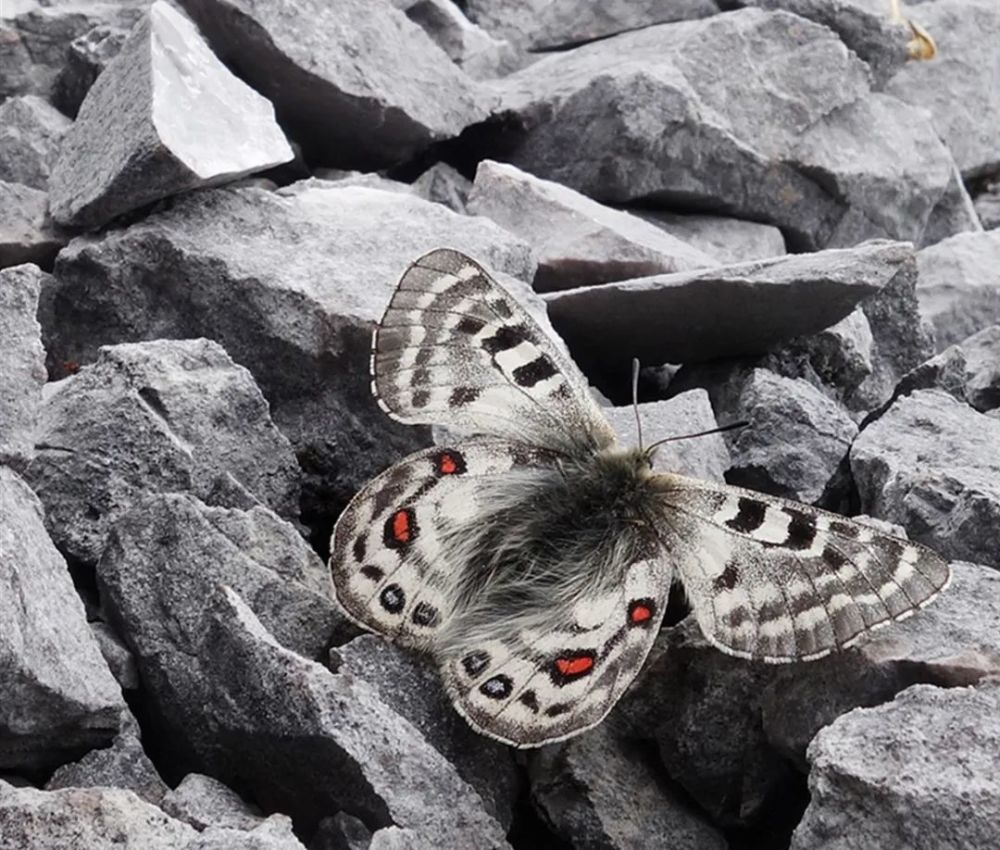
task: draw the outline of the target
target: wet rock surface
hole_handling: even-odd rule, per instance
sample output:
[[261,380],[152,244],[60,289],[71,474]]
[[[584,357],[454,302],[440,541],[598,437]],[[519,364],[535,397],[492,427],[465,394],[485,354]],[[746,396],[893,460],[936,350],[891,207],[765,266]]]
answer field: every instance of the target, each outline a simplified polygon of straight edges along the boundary
[[[451,850],[604,850],[647,846],[782,850],[1000,847],[995,733],[1000,675],[1000,290],[997,9],[993,0],[912,0],[895,16],[883,0],[461,0],[4,0],[0,5],[0,846],[28,850]],[[328,561],[331,529],[346,504],[370,478],[416,449],[467,435],[392,421],[371,396],[369,366],[372,332],[407,265],[435,248],[454,248],[481,263],[577,364],[623,448],[654,445],[652,469],[801,500],[951,558],[952,583],[925,608],[824,659],[769,665],[724,654],[701,633],[682,585],[672,587],[652,652],[625,696],[596,728],[536,750],[518,750],[476,732],[451,705],[436,657],[363,632],[336,606]],[[815,537],[813,583],[849,582],[850,571]],[[549,652],[575,652],[576,636],[555,649],[530,637],[544,688],[565,687]],[[413,368],[454,389],[446,347]],[[706,539],[754,522],[746,504],[705,527]],[[515,602],[484,628],[511,639]]]

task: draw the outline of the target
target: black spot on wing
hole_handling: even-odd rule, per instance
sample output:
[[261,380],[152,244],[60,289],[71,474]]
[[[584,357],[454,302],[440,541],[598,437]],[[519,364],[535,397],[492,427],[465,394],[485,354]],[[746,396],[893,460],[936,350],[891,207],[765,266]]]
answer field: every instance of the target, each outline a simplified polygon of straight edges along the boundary
[[372,581],[377,582],[381,580],[384,575],[384,571],[380,568],[374,565],[365,565],[360,569],[361,574],[366,578]]
[[822,555],[823,562],[837,570],[848,562],[848,558],[839,551],[828,544],[824,549]]
[[479,689],[482,694],[492,699],[501,700],[507,698],[510,694],[513,687],[513,683],[510,677],[502,674],[498,674],[485,681]]
[[739,569],[730,561],[726,566],[721,574],[714,580],[713,584],[716,590],[730,590],[734,588],[739,579],[740,575]]
[[831,522],[830,527],[831,532],[836,535],[848,539],[854,539],[859,537],[861,530],[860,526],[854,523],[844,520],[836,520]]
[[766,515],[767,507],[765,503],[748,497],[739,497],[738,502],[738,512],[736,516],[725,523],[729,528],[742,533],[751,533],[761,526]]
[[360,563],[365,560],[367,547],[365,536],[363,534],[359,534],[354,540],[353,549],[353,554],[356,561]]
[[470,316],[466,316],[461,319],[455,327],[456,332],[471,335],[475,335],[485,326],[485,322]]
[[417,389],[413,394],[411,402],[413,407],[417,409],[424,408],[429,402],[430,398],[430,394],[428,391],[421,389]]
[[483,348],[491,355],[513,348],[530,337],[525,326],[521,325],[501,325],[493,336],[482,341]]
[[518,386],[529,388],[557,374],[557,370],[551,359],[542,353],[532,361],[514,369],[512,375],[515,382]]
[[449,406],[453,408],[461,407],[472,403],[479,397],[481,390],[475,387],[456,387],[452,392],[449,398]]
[[405,594],[402,589],[398,584],[390,584],[383,589],[379,596],[380,602],[383,608],[390,613],[397,614],[401,612],[405,606]]
[[539,710],[539,704],[534,690],[527,690],[518,697],[518,700],[530,710],[537,714]]
[[484,651],[476,651],[464,657],[461,661],[462,666],[467,675],[474,678],[484,671],[488,666],[490,662],[490,657],[488,653]]
[[412,619],[415,624],[424,627],[433,627],[439,622],[439,613],[437,609],[425,602],[421,602],[416,605],[411,616]]
[[815,517],[805,512],[787,506],[782,508],[783,512],[790,517],[786,540],[784,544],[787,548],[798,550],[809,549],[813,544],[816,533],[816,524]]

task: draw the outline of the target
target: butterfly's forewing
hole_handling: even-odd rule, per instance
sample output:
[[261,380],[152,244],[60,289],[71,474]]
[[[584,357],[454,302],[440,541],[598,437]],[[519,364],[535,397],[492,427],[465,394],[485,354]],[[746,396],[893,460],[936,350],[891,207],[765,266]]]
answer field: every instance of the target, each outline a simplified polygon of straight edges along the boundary
[[561,449],[596,449],[614,443],[613,432],[590,394],[586,380],[531,317],[479,264],[459,252],[440,248],[416,260],[404,274],[373,337],[372,386],[379,403],[388,415],[405,423],[453,426],[535,445]]
[[332,538],[330,563],[337,602],[356,623],[404,645],[426,648],[447,621],[466,566],[458,541],[469,536],[478,522],[489,513],[490,505],[484,503],[484,481],[493,483],[517,469],[535,469],[555,462],[547,452],[494,439],[471,439],[458,445],[428,449],[411,455],[370,481],[351,501],[338,520]]
[[850,646],[871,630],[905,618],[934,598],[949,583],[949,563],[924,546],[882,533],[838,515],[787,500],[671,475],[666,477],[665,540],[702,632],[719,649],[740,657],[775,662],[815,659]]
[[666,605],[671,579],[669,564],[661,557],[630,564],[623,583],[605,593],[580,598],[566,616],[560,616],[556,604],[539,611],[512,611],[508,623],[498,623],[491,635],[469,635],[467,639],[448,643],[446,651],[438,654],[442,678],[457,710],[481,733],[519,747],[532,747],[565,739],[599,723],[613,707],[641,669],[659,629]]

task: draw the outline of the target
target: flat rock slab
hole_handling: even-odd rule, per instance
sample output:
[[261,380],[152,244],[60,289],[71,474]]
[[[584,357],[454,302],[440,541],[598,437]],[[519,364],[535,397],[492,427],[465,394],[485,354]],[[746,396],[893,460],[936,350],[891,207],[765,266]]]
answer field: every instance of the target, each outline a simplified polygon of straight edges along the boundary
[[686,271],[716,265],[713,258],[683,241],[633,215],[604,206],[560,184],[537,178],[511,165],[485,160],[479,164],[467,207],[470,213],[485,216],[531,244],[538,256],[538,267],[533,284],[536,291],[554,291],[663,273]]
[[465,127],[486,117],[489,100],[416,23],[385,0],[349,0],[332,6],[323,0],[183,0],[182,4],[205,33],[217,54],[246,81],[274,102],[280,120],[311,159],[334,167],[373,169],[404,161],[432,142],[458,135]]
[[959,234],[920,251],[917,256],[919,275],[917,286],[921,316],[933,325],[937,350],[941,350],[1000,320],[1000,229],[979,233]]
[[44,274],[34,265],[22,265],[0,271],[0,361],[3,365],[0,369],[0,462],[26,462],[34,453],[35,433],[43,387],[46,381],[45,354],[41,341],[41,327],[36,318],[38,303]]
[[776,226],[722,216],[670,213],[639,208],[632,210],[634,214],[711,256],[723,264],[732,264],[787,254],[784,238]]
[[62,137],[71,124],[70,120],[47,102],[37,96],[28,95],[9,99],[0,106],[0,180],[26,185],[43,191],[47,188],[51,167],[57,155]]
[[[217,60],[190,21],[165,2],[157,0],[83,100],[76,122],[65,135],[50,181],[50,207],[53,218],[63,224],[98,227],[116,216],[181,191],[227,181],[289,161],[294,155],[275,120],[271,104],[232,74]],[[107,144],[108,137],[116,140],[114,147]]]
[[200,830],[213,826],[218,826],[247,831],[254,829],[265,820],[259,809],[247,803],[234,791],[216,779],[196,773],[189,773],[176,788],[171,790],[164,796],[161,807],[166,813],[190,824]]
[[19,183],[12,183],[0,180],[0,269],[30,262],[50,269],[57,253],[70,238],[51,222],[48,213],[48,197],[45,192]]
[[678,363],[761,353],[781,341],[820,330],[843,319],[860,301],[889,283],[912,255],[910,247],[899,243],[875,242],[854,248],[783,257],[698,272],[672,274],[578,289],[546,296],[553,326],[565,340],[575,358],[588,370],[624,364],[635,355],[645,364]]
[[236,365],[216,342],[201,340],[164,340],[104,347],[95,363],[52,387],[40,412],[36,455],[26,473],[47,508],[47,525],[62,549],[88,564],[99,560],[109,528],[142,492],[191,491],[202,498],[226,502],[219,489],[242,491],[239,500],[266,505],[287,517],[298,515],[299,471],[291,445],[270,420],[267,404],[246,368]]
[[792,850],[857,850],[874,847],[896,850],[927,846],[949,850],[992,850],[1000,837],[1000,780],[995,769],[1000,748],[1000,682],[972,688],[941,689],[926,685],[911,687],[887,705],[855,710],[821,731],[809,749],[811,803],[791,842]]
[[76,593],[66,563],[44,530],[42,505],[26,483],[6,466],[0,466],[0,584],[6,589],[0,596],[0,693],[0,770],[41,775],[95,747],[106,746],[118,731],[120,714],[126,706],[86,621],[83,605]]
[[850,463],[865,513],[902,525],[913,539],[930,546],[947,557],[964,559],[1000,568],[1000,420],[986,416],[940,390],[921,390],[897,399],[885,413],[861,431],[851,448]]
[[869,68],[828,28],[788,13],[746,9],[693,21],[647,27],[547,57],[504,80],[502,111],[511,121],[508,160],[542,178],[554,180],[602,201],[698,205],[723,213],[778,225],[799,250],[855,244],[867,238],[918,239],[951,178],[953,161],[925,115],[893,97],[869,92]]
[[888,84],[886,91],[917,107],[927,109],[939,134],[951,151],[965,179],[994,174],[1000,167],[1000,72],[1000,52],[995,48],[1000,36],[1000,7],[991,0],[934,0],[908,10],[908,14],[920,23],[933,37],[937,45],[937,55],[933,61],[908,63]]
[[422,254],[445,245],[464,251],[495,271],[529,281],[535,273],[529,246],[485,219],[457,215],[443,206],[398,193],[312,181],[274,193],[255,188],[223,189],[194,193],[127,229],[75,240],[58,259],[55,285],[41,314],[50,369],[57,376],[64,361],[92,362],[100,344],[163,337],[207,336],[221,343],[236,362],[250,369],[267,399],[276,424],[292,442],[305,470],[309,499],[304,510],[332,515],[371,476],[427,441],[424,430],[396,425],[379,410],[370,393],[369,366],[371,332],[404,269]]
[[728,845],[723,835],[689,807],[672,788],[659,781],[655,770],[646,760],[643,746],[618,740],[613,733],[613,722],[605,721],[600,727],[570,741],[564,748],[548,747],[531,754],[529,765],[533,802],[560,837],[572,846],[628,850],[639,847],[682,847],[703,850],[724,850]]

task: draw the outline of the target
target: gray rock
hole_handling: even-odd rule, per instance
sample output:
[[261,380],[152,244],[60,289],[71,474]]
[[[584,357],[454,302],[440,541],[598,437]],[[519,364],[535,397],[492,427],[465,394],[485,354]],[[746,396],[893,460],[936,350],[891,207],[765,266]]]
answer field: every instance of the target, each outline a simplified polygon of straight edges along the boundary
[[927,846],[949,850],[990,850],[1000,839],[1000,783],[995,768],[1000,745],[1000,682],[973,688],[945,690],[926,685],[912,687],[886,706],[856,710],[820,732],[809,750],[811,803],[791,842],[793,850],[851,850],[874,847],[890,850]]
[[56,255],[69,238],[50,222],[47,209],[48,197],[45,192],[17,183],[11,183],[0,180],[0,269],[30,262],[50,269]]
[[273,814],[251,831],[241,831],[228,828],[212,827],[199,834],[194,840],[185,846],[183,850],[305,850],[304,846],[294,834],[290,818],[281,814]]
[[785,340],[824,329],[844,318],[863,299],[887,285],[912,256],[909,245],[878,242],[852,248],[789,256],[702,271],[659,276],[556,293],[546,296],[552,323],[584,369],[597,371],[636,355],[645,364],[678,363],[760,353]]
[[40,413],[36,455],[26,473],[47,509],[47,526],[62,549],[85,563],[94,563],[101,555],[108,530],[142,492],[189,491],[203,497],[216,489],[218,476],[229,473],[257,500],[289,518],[298,515],[299,471],[291,446],[269,419],[268,406],[248,371],[235,364],[217,343],[201,340],[166,340],[103,347],[95,363],[53,387]]
[[455,3],[448,0],[392,0],[394,6],[404,11],[407,17],[422,28],[447,55],[473,79],[485,79],[501,76],[522,66],[518,53],[508,42],[493,37],[483,29],[470,22]]
[[63,765],[55,771],[45,786],[46,790],[56,790],[66,788],[112,787],[131,791],[144,800],[158,806],[170,789],[162,779],[142,747],[138,725],[130,713],[124,712],[121,730],[108,747],[92,750],[77,762]]
[[462,5],[469,19],[496,37],[507,40],[518,45],[526,45],[529,41],[529,35],[540,15],[553,0],[468,0]]
[[510,826],[513,808],[519,789],[519,781],[509,747],[485,738],[475,732],[453,708],[442,688],[437,671],[426,659],[400,650],[376,635],[363,635],[331,652],[331,664],[337,673],[353,675],[373,687],[382,701],[419,730],[425,740],[446,758],[462,778],[473,787],[482,799],[485,810],[506,828]]
[[[504,80],[503,108],[520,122],[520,134],[512,133],[508,160],[540,177],[557,181],[602,201],[700,205],[714,211],[778,225],[797,250],[851,244],[871,237],[916,240],[949,183],[952,161],[925,116],[892,97],[869,93],[868,66],[846,49],[831,30],[787,13],[747,9],[699,20],[649,27],[550,56]],[[788,61],[790,56],[808,57],[808,73],[800,61]]]
[[107,744],[118,731],[120,711],[125,707],[119,690],[86,623],[82,602],[77,596],[65,562],[44,531],[42,506],[25,482],[6,467],[0,465],[0,552],[0,585],[6,589],[0,596],[0,731],[0,770],[30,774],[44,773],[94,747]]
[[1000,182],[989,182],[981,192],[974,198],[974,206],[984,229],[990,230],[1000,228]]
[[67,48],[73,40],[101,24],[129,30],[140,19],[150,0],[122,0],[110,2],[100,0],[76,2],[29,2],[11,7],[12,3],[5,3],[3,18],[0,22],[0,100],[13,96],[31,94],[49,98],[56,80],[66,62]]
[[418,177],[411,186],[413,193],[426,200],[442,204],[457,213],[467,213],[466,205],[473,183],[446,163],[439,162],[429,168]]
[[[696,389],[675,396],[667,400],[640,404],[638,408],[643,427],[643,443],[648,446],[660,440],[710,430],[718,426],[707,391]],[[724,474],[731,462],[729,451],[721,433],[693,439],[666,443],[655,450],[654,465],[656,469],[674,472],[692,477],[724,483]],[[603,409],[623,445],[636,445],[636,427],[634,410],[630,405]]]
[[238,794],[216,779],[196,773],[189,773],[177,787],[165,794],[160,805],[164,812],[201,830],[214,826],[246,831],[252,830],[264,822],[265,818],[257,808],[246,803]]
[[864,309],[865,302],[839,322],[813,335],[795,340],[788,347],[789,351],[802,351],[807,358],[811,369],[825,386],[837,388],[843,394],[850,394],[860,386],[874,371],[875,342],[871,326]]
[[320,821],[318,828],[311,841],[309,850],[370,850],[372,838],[372,833],[361,820],[344,812],[338,812],[335,816],[325,818]]
[[128,38],[130,30],[108,25],[99,25],[76,38],[69,45],[64,66],[56,78],[53,86],[52,99],[58,108],[67,115],[75,118],[86,95],[96,80],[108,65],[121,51]]
[[864,512],[902,525],[913,539],[931,546],[948,557],[965,559],[1000,568],[1000,421],[986,416],[939,390],[920,390],[896,400],[884,414],[861,431],[851,448],[850,463]]
[[656,210],[635,209],[633,213],[711,256],[721,263],[732,264],[787,254],[781,230],[771,225],[720,216],[672,213]]
[[889,14],[890,6],[877,0],[736,0],[736,5],[788,11],[828,27],[838,34],[845,45],[869,65],[876,87],[882,89],[886,83],[907,62],[907,43],[910,38],[909,28],[892,20]]
[[23,464],[33,456],[38,413],[42,397],[42,388],[46,382],[45,353],[41,341],[41,327],[36,318],[40,291],[44,274],[36,266],[22,265],[0,271],[0,361],[4,365],[0,372],[0,462]]
[[247,511],[207,507],[188,494],[150,495],[136,500],[131,511],[116,523],[97,571],[102,607],[136,658],[143,684],[164,699],[163,689],[173,667],[196,663],[185,656],[189,640],[176,629],[195,629],[216,586],[222,584],[238,589],[281,643],[310,658],[320,658],[330,640],[357,633],[343,621],[331,598],[329,574],[320,560],[290,525],[260,506]]
[[956,163],[952,170],[952,177],[944,194],[933,209],[917,244],[919,248],[927,247],[953,235],[966,232],[979,233],[984,229],[970,194],[963,181]]
[[642,847],[683,847],[701,850],[724,850],[728,845],[722,834],[684,803],[674,791],[666,786],[646,759],[643,747],[616,739],[609,723],[605,723],[563,747],[546,747],[532,754],[529,767],[533,800],[546,822],[571,846],[612,850]]
[[485,160],[479,164],[468,202],[468,212],[488,217],[505,229],[530,243],[538,255],[538,265],[533,284],[537,291],[554,291],[656,274],[686,271],[715,265],[713,258],[637,217],[602,205],[562,185],[535,177],[511,165]]
[[[190,21],[162,0],[157,0],[86,96],[75,122],[65,136],[50,181],[50,211],[58,223],[95,227],[133,209],[192,188],[226,182],[291,160],[295,156],[274,120],[273,106],[232,74],[217,60]],[[109,136],[118,141],[113,147],[105,144]]]
[[182,4],[199,25],[220,57],[260,92],[273,101],[281,121],[311,160],[335,167],[373,169],[408,159],[430,143],[458,135],[465,127],[484,118],[487,110],[477,87],[419,27],[385,0],[348,0],[333,7],[321,0],[262,2],[254,0],[183,0]]
[[132,690],[137,690],[140,686],[137,666],[133,655],[115,632],[108,624],[101,621],[92,621],[88,624],[98,643],[102,655],[116,680],[123,691]]
[[922,5],[916,17],[937,43],[937,58],[932,62],[912,62],[899,72],[885,89],[913,106],[928,109],[938,132],[950,149],[965,179],[995,173],[1000,167],[1000,88],[995,83],[1000,76],[1000,57],[995,47],[1000,35],[1000,8],[991,0],[936,0]]
[[937,351],[941,350],[1000,320],[1000,229],[981,233],[959,234],[921,251],[917,255],[919,274],[917,285],[921,316],[934,326]]
[[128,229],[76,240],[59,256],[54,289],[41,316],[51,369],[65,361],[92,362],[99,344],[129,340],[204,335],[219,341],[236,361],[250,369],[269,402],[275,423],[293,443],[307,477],[306,511],[328,516],[372,475],[428,440],[423,430],[395,425],[379,410],[371,395],[368,375],[371,332],[404,268],[425,252],[446,245],[462,250],[496,270],[529,281],[535,271],[528,246],[484,219],[467,217],[406,194],[314,182],[275,193],[254,189],[222,189],[193,194]]
[[41,190],[46,190],[52,164],[58,152],[60,142],[71,122],[54,107],[37,96],[29,95],[9,99],[0,106],[0,180],[29,186]]
[[929,607],[908,619],[881,630],[855,649],[805,664],[777,665],[750,663],[720,653],[705,640],[692,617],[662,633],[640,685],[625,696],[617,716],[633,738],[655,742],[666,772],[722,823],[751,823],[798,781],[797,772],[806,772],[806,747],[820,729],[855,707],[881,704],[916,682],[952,687],[973,684],[1000,673],[1000,573],[974,564],[955,563],[953,583]]
[[818,503],[836,483],[835,478],[857,432],[856,424],[837,404],[805,380],[782,377],[763,369],[755,369],[735,381],[714,399],[716,410],[727,412],[729,421],[748,421],[748,427],[724,434],[733,461],[727,477],[728,482],[807,503]]
[[720,11],[718,0],[675,0],[665,3],[654,0],[611,0],[601,3],[592,3],[585,0],[552,0],[541,8],[532,23],[528,38],[532,50],[547,50],[580,44],[620,33],[644,28],[657,24],[707,17]]
[[907,395],[918,389],[939,388],[983,413],[1000,408],[1000,325],[993,325],[952,346],[919,366],[905,376],[897,387],[896,396]]

